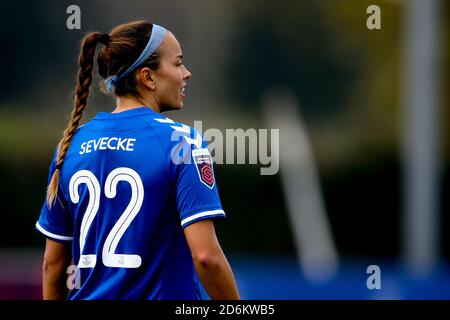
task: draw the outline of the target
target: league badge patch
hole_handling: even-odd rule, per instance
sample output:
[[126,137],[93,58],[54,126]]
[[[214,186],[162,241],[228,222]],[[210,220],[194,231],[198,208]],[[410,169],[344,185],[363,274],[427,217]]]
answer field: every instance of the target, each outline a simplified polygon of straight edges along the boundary
[[214,176],[212,163],[212,159],[208,149],[206,147],[201,149],[195,149],[191,152],[197,169],[200,180],[207,186],[212,189],[214,185],[215,181]]

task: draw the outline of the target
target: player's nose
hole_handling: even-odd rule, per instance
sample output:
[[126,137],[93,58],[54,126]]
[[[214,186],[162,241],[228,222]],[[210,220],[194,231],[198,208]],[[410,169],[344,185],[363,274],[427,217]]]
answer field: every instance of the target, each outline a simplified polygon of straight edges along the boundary
[[183,80],[187,80],[191,78],[191,72],[185,67],[184,66],[185,71],[184,69],[184,75]]

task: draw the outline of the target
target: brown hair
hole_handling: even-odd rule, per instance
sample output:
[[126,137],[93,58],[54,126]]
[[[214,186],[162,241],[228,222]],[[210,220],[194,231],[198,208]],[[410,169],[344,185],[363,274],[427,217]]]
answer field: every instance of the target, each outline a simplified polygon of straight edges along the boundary
[[[105,45],[100,51],[97,58],[99,75],[104,79],[112,75],[118,75],[125,70],[137,59],[144,49],[150,37],[153,25],[146,21],[136,21],[125,24],[119,25],[112,29],[109,34],[102,34],[98,32],[93,32],[89,33],[82,39],[78,61],[79,66],[78,79],[72,114],[68,124],[59,143],[56,159],[56,168],[47,189],[47,203],[50,208],[55,201],[57,196],[61,169],[70,144],[79,124],[86,106],[89,94],[89,90],[92,80],[92,73],[96,46],[99,42]],[[118,96],[130,96],[139,97],[139,93],[136,87],[135,75],[136,70],[116,83],[114,90],[114,94]],[[159,66],[159,55],[157,50],[138,69],[146,66],[155,71]]]

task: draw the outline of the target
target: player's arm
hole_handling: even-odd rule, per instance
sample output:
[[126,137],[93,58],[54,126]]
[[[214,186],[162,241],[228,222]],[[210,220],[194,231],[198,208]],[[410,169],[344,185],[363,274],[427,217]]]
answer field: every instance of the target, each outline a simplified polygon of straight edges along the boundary
[[43,296],[44,300],[63,300],[67,298],[68,290],[66,283],[66,273],[67,267],[70,261],[70,245],[63,243],[57,242],[47,238],[43,264]]
[[217,239],[214,227],[212,220],[202,220],[186,227],[184,231],[188,244],[190,248],[194,264],[198,275],[203,285],[211,298],[219,300],[236,300],[240,298],[233,274],[230,266],[225,256]]

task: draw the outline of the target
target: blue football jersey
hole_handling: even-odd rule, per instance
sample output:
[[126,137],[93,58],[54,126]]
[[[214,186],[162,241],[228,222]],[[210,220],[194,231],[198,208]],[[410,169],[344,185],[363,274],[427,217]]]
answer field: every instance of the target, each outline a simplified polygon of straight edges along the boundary
[[[57,241],[72,241],[73,260],[77,270],[75,286],[69,293],[68,299],[201,299],[206,297],[197,277],[188,245],[182,229],[200,220],[225,217],[220,201],[214,176],[212,160],[205,141],[193,128],[176,122],[146,107],[142,107],[118,113],[101,112],[76,131],[62,166],[57,199],[51,208],[44,202],[36,228],[47,237]],[[49,182],[56,167],[56,151],[49,172]]]

